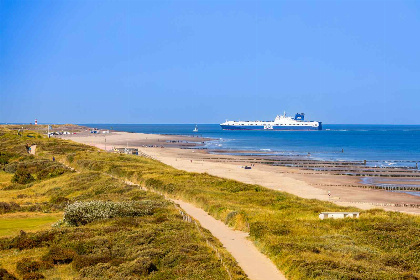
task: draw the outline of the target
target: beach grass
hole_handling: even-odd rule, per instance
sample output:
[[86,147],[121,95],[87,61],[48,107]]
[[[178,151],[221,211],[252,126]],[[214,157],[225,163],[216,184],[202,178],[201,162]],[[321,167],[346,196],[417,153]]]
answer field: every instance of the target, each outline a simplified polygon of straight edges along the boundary
[[[252,185],[208,175],[181,171],[150,159],[133,156],[102,153],[82,153],[71,157],[71,164],[76,168],[104,172],[129,179],[140,184],[171,196],[191,202],[200,207],[216,218],[237,229],[249,232],[251,238],[261,251],[268,255],[283,272],[291,279],[417,279],[420,274],[420,218],[416,216],[376,209],[364,211],[353,207],[342,207],[326,201],[304,199],[282,192],[267,189],[257,185]],[[360,219],[320,220],[318,216],[320,212],[331,212],[334,211],[361,211]]]
[[[92,168],[73,171],[58,161],[76,153],[98,153],[96,149],[68,141],[46,138],[36,133],[27,131],[21,137],[8,127],[0,126],[0,151],[2,160],[0,164],[0,229],[0,267],[17,278],[38,279],[42,276],[51,279],[226,279],[248,279],[240,267],[219,241],[206,230],[195,224],[184,221],[177,207],[157,194],[142,190],[137,186],[126,184],[122,178],[110,175]],[[102,206],[112,207],[111,215],[104,216],[99,213],[95,214],[101,219],[90,219],[88,224],[73,226],[64,219],[71,205],[86,205],[77,211],[88,216],[94,209],[90,205]],[[37,146],[37,156],[29,155],[24,147],[28,144]],[[138,205],[135,211],[115,207],[115,205]],[[14,180],[18,173],[31,180],[18,182]],[[140,205],[147,205],[147,211],[141,211]],[[53,162],[53,155],[58,159]]]

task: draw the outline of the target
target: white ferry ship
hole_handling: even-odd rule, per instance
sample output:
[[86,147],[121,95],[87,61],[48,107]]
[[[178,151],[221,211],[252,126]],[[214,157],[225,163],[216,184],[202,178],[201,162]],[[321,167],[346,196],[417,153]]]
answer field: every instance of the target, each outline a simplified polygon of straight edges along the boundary
[[305,121],[304,119],[305,113],[297,113],[294,118],[286,116],[285,111],[283,115],[277,115],[274,121],[227,121],[221,124],[220,125],[222,129],[227,130],[322,130],[322,122],[314,121]]

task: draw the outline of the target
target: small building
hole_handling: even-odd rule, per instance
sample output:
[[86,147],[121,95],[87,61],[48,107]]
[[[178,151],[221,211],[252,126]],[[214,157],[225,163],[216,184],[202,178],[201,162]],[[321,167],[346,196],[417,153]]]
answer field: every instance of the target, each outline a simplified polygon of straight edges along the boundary
[[138,149],[136,148],[113,148],[114,152],[122,153],[127,154],[138,155]]
[[322,219],[331,218],[335,219],[350,218],[359,218],[359,213],[361,212],[323,212],[319,214],[319,218]]

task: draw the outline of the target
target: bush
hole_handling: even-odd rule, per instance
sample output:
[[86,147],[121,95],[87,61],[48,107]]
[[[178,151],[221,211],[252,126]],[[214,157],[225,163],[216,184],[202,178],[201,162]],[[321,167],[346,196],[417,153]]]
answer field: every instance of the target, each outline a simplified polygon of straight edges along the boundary
[[13,212],[20,209],[20,205],[14,202],[6,203],[8,202],[0,202],[0,214],[9,213],[9,212]]
[[63,174],[69,171],[69,169],[65,166],[59,163],[53,163],[49,162],[46,164],[44,164],[38,168],[39,170],[35,173],[38,180],[42,180],[46,178],[52,178]]
[[56,247],[52,247],[46,255],[44,255],[42,259],[46,262],[47,262],[55,264],[67,264],[72,262],[73,260],[77,255],[77,253],[73,250],[68,248]]
[[155,206],[151,201],[144,201],[140,202],[134,201],[121,202],[99,201],[92,201],[88,202],[76,202],[65,207],[64,221],[71,225],[75,226],[88,224],[94,221],[102,220],[117,217],[129,217],[151,215]]
[[15,154],[10,153],[0,152],[0,165],[4,165],[8,164],[10,159],[16,156]]
[[16,266],[16,270],[21,274],[26,274],[31,272],[35,272],[39,270],[41,266],[40,262],[32,260],[28,258],[24,258],[17,262]]
[[37,247],[41,247],[47,245],[54,239],[57,232],[53,231],[44,231],[33,234],[28,234],[22,230],[19,236],[12,238],[6,238],[0,239],[0,249],[4,250],[7,249],[11,249],[16,248],[20,250],[31,249]]
[[54,205],[56,207],[60,209],[64,208],[65,206],[69,204],[70,200],[68,198],[60,196],[56,196],[58,197],[53,197],[50,199],[50,203]]
[[29,172],[22,168],[18,168],[15,174],[12,179],[13,184],[14,183],[23,184],[27,184],[35,180],[34,178]]
[[10,163],[6,165],[5,164],[4,170],[5,172],[10,173],[15,173],[17,170],[18,163],[17,162],[13,162],[11,163]]
[[80,256],[76,256],[72,264],[75,269],[78,270],[88,266],[93,266],[99,263],[107,263],[111,261],[111,257],[107,256],[87,255],[78,255]]
[[140,257],[141,258],[137,258],[132,264],[131,268],[131,272],[137,275],[139,275],[146,276],[154,271],[158,271],[158,270],[155,264],[148,258]]
[[17,280],[17,278],[15,277],[6,270],[2,268],[0,268],[0,279],[7,280]]

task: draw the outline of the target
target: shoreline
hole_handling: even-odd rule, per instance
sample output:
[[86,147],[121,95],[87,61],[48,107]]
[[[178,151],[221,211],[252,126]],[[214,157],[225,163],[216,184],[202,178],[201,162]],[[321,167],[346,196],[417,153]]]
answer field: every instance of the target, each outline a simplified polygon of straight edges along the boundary
[[[254,158],[236,155],[213,154],[206,149],[200,149],[190,143],[183,142],[192,138],[188,136],[151,134],[124,132],[111,132],[107,134],[90,135],[90,133],[59,136],[62,138],[90,145],[110,151],[112,146],[122,148],[127,146],[139,149],[139,153],[153,158],[178,169],[192,172],[207,173],[217,176],[252,184],[257,184],[274,190],[283,191],[308,199],[318,199],[335,203],[342,206],[354,206],[362,209],[381,208],[387,210],[416,214],[420,214],[420,197],[404,193],[391,192],[383,190],[367,188],[368,185],[361,183],[361,177],[342,175],[333,175],[325,172],[313,170],[304,170],[300,168],[288,166],[272,166],[259,162]],[[251,170],[240,168],[245,165],[253,165]],[[208,138],[197,138],[202,145]]]

